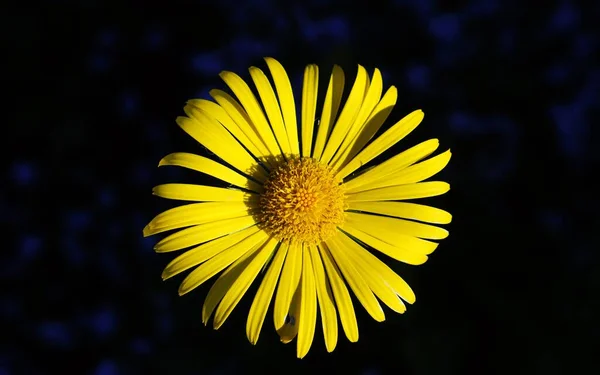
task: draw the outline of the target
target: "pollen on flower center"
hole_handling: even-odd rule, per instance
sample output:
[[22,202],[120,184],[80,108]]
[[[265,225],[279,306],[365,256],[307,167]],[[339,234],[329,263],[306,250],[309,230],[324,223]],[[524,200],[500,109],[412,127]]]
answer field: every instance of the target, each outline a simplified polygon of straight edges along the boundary
[[333,174],[328,167],[311,158],[301,158],[290,160],[273,169],[264,185],[264,192],[260,198],[260,220],[266,231],[280,240],[316,244],[325,240],[334,234],[338,225],[342,224],[344,220],[345,200],[342,186],[335,179]]

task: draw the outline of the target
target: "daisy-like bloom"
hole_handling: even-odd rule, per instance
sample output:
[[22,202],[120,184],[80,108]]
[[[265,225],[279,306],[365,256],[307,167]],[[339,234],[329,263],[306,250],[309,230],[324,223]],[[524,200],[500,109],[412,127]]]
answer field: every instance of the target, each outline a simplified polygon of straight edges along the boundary
[[[235,73],[225,71],[219,74],[236,98],[221,90],[211,90],[213,100],[191,99],[184,108],[187,117],[177,117],[177,124],[216,157],[210,158],[188,153],[173,153],[162,159],[159,164],[188,168],[224,181],[228,187],[173,183],[156,186],[152,192],[162,198],[195,202],[168,210],[155,217],[144,229],[145,236],[178,229],[156,244],[155,251],[161,253],[188,249],[168,264],[161,276],[166,279],[193,268],[180,285],[179,294],[183,295],[220,273],[205,299],[201,315],[205,325],[214,312],[213,327],[219,329],[255,280],[260,283],[247,318],[246,333],[250,343],[255,344],[272,300],[274,325],[282,342],[287,343],[297,337],[297,355],[300,359],[307,354],[313,341],[318,310],[327,351],[334,351],[338,338],[338,317],[346,337],[356,343],[359,335],[351,291],[359,302],[376,321],[383,321],[385,317],[380,301],[397,313],[406,311],[405,303],[415,303],[415,295],[406,282],[372,252],[377,251],[392,259],[412,265],[422,265],[439,244],[432,241],[447,238],[447,230],[430,224],[448,224],[452,215],[439,209],[402,201],[441,195],[449,190],[448,183],[436,181],[422,182],[443,169],[450,160],[450,150],[423,161],[439,147],[438,139],[425,141],[373,167],[362,167],[410,133],[423,119],[423,111],[415,110],[374,138],[396,103],[397,91],[393,85],[384,92],[381,72],[375,69],[371,78],[361,65],[346,101],[342,103],[345,79],[342,69],[334,65],[322,105],[318,105],[318,66],[309,64],[304,71],[301,104],[295,102],[290,81],[282,65],[272,58],[265,58],[272,80],[259,68],[251,67],[249,71],[258,95]],[[301,119],[296,118],[296,104],[301,106]]]

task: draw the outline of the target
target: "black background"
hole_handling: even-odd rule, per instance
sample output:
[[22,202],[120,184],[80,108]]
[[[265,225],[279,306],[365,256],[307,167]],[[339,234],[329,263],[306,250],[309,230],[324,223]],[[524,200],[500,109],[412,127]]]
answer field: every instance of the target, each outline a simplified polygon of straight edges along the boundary
[[[258,373],[291,374],[336,372],[347,374],[549,374],[596,373],[600,332],[597,317],[600,280],[598,246],[592,237],[599,224],[598,184],[591,178],[599,163],[594,128],[598,122],[600,71],[598,61],[600,2],[435,1],[239,1],[162,2],[162,4],[49,1],[3,12],[2,84],[7,106],[4,128],[0,207],[5,243],[2,255],[0,374],[76,373],[87,374],[235,374]],[[400,96],[388,124],[419,107],[426,113],[424,123],[398,146],[400,150],[432,137],[440,139],[442,151],[451,147],[454,157],[439,177],[451,183],[451,192],[427,202],[453,213],[449,236],[423,267],[394,266],[417,292],[417,302],[401,317],[386,309],[386,323],[376,323],[358,307],[360,342],[351,345],[341,333],[336,351],[327,355],[318,324],[313,348],[304,360],[295,359],[295,344],[281,344],[267,319],[257,346],[249,345],[243,329],[251,298],[245,297],[219,332],[201,324],[201,307],[210,283],[181,298],[177,296],[178,279],[162,282],[159,275],[172,256],[152,253],[156,238],[143,239],[141,229],[155,214],[175,204],[152,196],[151,187],[164,182],[192,182],[199,177],[174,168],[155,168],[161,157],[176,151],[201,152],[201,147],[183,133],[174,122],[188,98],[207,97],[208,89],[225,87],[217,73],[227,69],[248,78],[247,69],[251,64],[266,69],[263,56],[274,56],[286,67],[297,91],[305,64],[318,63],[325,78],[334,62],[343,67],[350,82],[358,64],[383,71],[385,87],[397,85]]]

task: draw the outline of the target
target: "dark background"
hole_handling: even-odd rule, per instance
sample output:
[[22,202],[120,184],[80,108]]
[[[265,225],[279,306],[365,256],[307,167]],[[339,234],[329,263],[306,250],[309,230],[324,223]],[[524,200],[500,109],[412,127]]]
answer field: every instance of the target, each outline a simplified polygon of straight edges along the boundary
[[[48,1],[2,12],[2,83],[8,116],[4,121],[0,207],[5,243],[2,251],[0,309],[0,374],[76,373],[81,374],[293,374],[330,372],[346,374],[589,374],[598,371],[600,273],[598,247],[593,236],[599,224],[598,184],[591,177],[599,162],[593,128],[599,121],[600,69],[598,65],[600,2],[543,1],[355,1],[212,1],[145,3],[88,1]],[[174,124],[187,98],[206,97],[209,89],[225,87],[216,74],[228,69],[248,78],[247,68],[254,64],[266,70],[263,56],[276,57],[287,69],[297,90],[305,64],[318,63],[326,77],[334,62],[342,65],[351,83],[358,64],[383,70],[385,86],[397,85],[399,100],[388,124],[419,107],[427,113],[423,124],[399,146],[406,148],[431,137],[440,138],[442,151],[451,147],[454,158],[440,177],[452,184],[450,193],[427,202],[453,213],[449,236],[423,267],[394,266],[417,292],[418,300],[402,317],[386,309],[387,322],[377,323],[358,307],[360,341],[351,345],[341,331],[336,352],[326,354],[319,322],[313,346],[305,360],[295,359],[295,344],[280,344],[268,316],[256,348],[245,339],[245,320],[251,299],[246,296],[220,331],[201,325],[201,306],[210,283],[181,298],[176,295],[179,279],[162,282],[159,274],[174,255],[156,255],[151,248],[158,238],[143,239],[141,229],[156,214],[175,203],[151,196],[151,187],[164,182],[192,182],[199,177],[174,168],[155,168],[161,157],[176,151],[201,152],[201,148]]]

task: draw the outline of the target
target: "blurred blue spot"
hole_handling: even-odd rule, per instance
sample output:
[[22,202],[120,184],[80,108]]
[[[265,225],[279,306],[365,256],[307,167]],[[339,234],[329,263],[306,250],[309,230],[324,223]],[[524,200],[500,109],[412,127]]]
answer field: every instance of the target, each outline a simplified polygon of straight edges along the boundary
[[539,219],[545,228],[552,232],[556,232],[561,230],[564,224],[564,217],[559,212],[548,210],[546,210],[542,212],[541,211]]
[[77,210],[73,210],[66,213],[65,217],[66,225],[67,229],[71,231],[80,231],[85,229],[91,225],[92,219],[91,213],[87,211]]
[[447,42],[451,42],[455,40],[458,36],[460,32],[460,26],[458,17],[454,14],[444,14],[444,15],[433,18],[429,21],[429,31],[438,41]]
[[18,161],[13,163],[12,168],[12,178],[15,183],[19,186],[28,186],[33,184],[37,179],[38,174],[37,167],[33,164],[29,162],[20,162]]
[[71,343],[73,338],[69,328],[65,323],[57,322],[45,322],[39,324],[37,328],[37,334],[40,339],[49,345],[58,347],[63,348],[67,348]]
[[95,369],[93,373],[95,375],[116,375],[120,373],[118,366],[114,360],[109,359],[105,359],[100,362]]
[[425,90],[429,86],[430,82],[430,71],[428,67],[422,65],[413,66],[408,68],[406,73],[410,87],[420,90]]
[[113,308],[107,307],[103,307],[94,313],[91,318],[91,327],[93,331],[97,336],[101,338],[105,338],[111,335],[115,332],[117,323],[117,316]]
[[161,316],[157,316],[156,321],[156,329],[159,335],[163,336],[167,336],[170,335],[173,329],[173,323],[172,318],[170,313],[164,312]]
[[450,115],[449,119],[449,123],[451,128],[454,132],[461,133],[469,133],[473,131],[476,126],[476,122],[470,116],[465,113],[461,112],[455,112]]
[[574,39],[573,47],[574,49],[574,55],[579,58],[586,58],[591,55],[598,44],[597,39],[591,36],[584,34],[578,34]]
[[401,7],[406,6],[413,8],[420,17],[425,18],[429,18],[429,15],[433,12],[433,7],[432,0],[421,0],[417,1],[411,0],[394,0],[394,4]]
[[198,98],[211,100],[212,97],[211,97],[209,93],[214,87],[203,86],[195,92],[194,97],[194,98]]
[[509,53],[513,51],[516,37],[515,36],[516,34],[514,29],[506,28],[500,32],[500,47],[503,53]]
[[92,72],[99,73],[106,72],[110,68],[111,64],[110,60],[106,54],[100,53],[94,53],[89,59],[88,64],[89,68]]
[[166,37],[164,32],[160,30],[153,29],[146,32],[144,39],[144,43],[147,48],[154,51],[160,49],[165,45],[166,41]]
[[575,159],[581,158],[586,152],[584,142],[589,138],[589,128],[581,107],[577,105],[566,105],[564,106],[555,106],[550,109],[550,113],[554,120],[557,131],[559,144],[563,152],[568,158]]
[[121,94],[120,99],[120,103],[121,113],[126,116],[130,116],[134,115],[137,111],[139,107],[139,95],[136,93],[130,91],[126,91]]
[[61,249],[66,257],[68,262],[70,266],[82,266],[86,259],[86,255],[75,238],[71,233],[67,233],[62,236],[60,249]]
[[248,65],[248,61],[266,56],[269,56],[273,54],[273,48],[269,43],[246,36],[242,36],[234,39],[229,46],[229,51],[232,56],[239,56],[235,62],[238,66],[244,66]]
[[551,26],[559,31],[563,31],[571,28],[577,25],[579,21],[579,11],[572,2],[568,1],[562,1],[557,7],[551,19]]
[[106,208],[112,207],[114,204],[116,199],[115,196],[115,190],[109,187],[102,187],[99,191],[98,196],[98,200],[101,205]]
[[339,41],[347,41],[349,34],[349,30],[348,21],[344,18],[340,16],[332,17],[322,21],[322,33],[333,38],[334,40]]
[[555,64],[546,69],[544,76],[549,83],[554,84],[563,84],[569,77],[569,70],[564,63],[559,64]]
[[100,45],[104,47],[109,47],[113,46],[116,42],[118,38],[118,34],[115,30],[111,29],[107,29],[100,31],[97,35],[97,40]]
[[209,53],[200,53],[195,55],[192,59],[192,66],[195,71],[206,76],[214,76],[220,73],[223,67],[223,63],[222,58],[218,52],[211,52]]
[[151,351],[151,346],[148,340],[140,338],[135,338],[130,342],[131,350],[136,354],[141,355],[145,355],[150,353]]
[[25,258],[29,260],[34,258],[41,252],[42,246],[42,240],[38,236],[32,235],[25,235],[21,241],[21,255]]
[[499,2],[496,0],[480,0],[478,1],[473,1],[468,7],[468,11],[473,15],[478,16],[482,16],[491,15],[499,9]]

